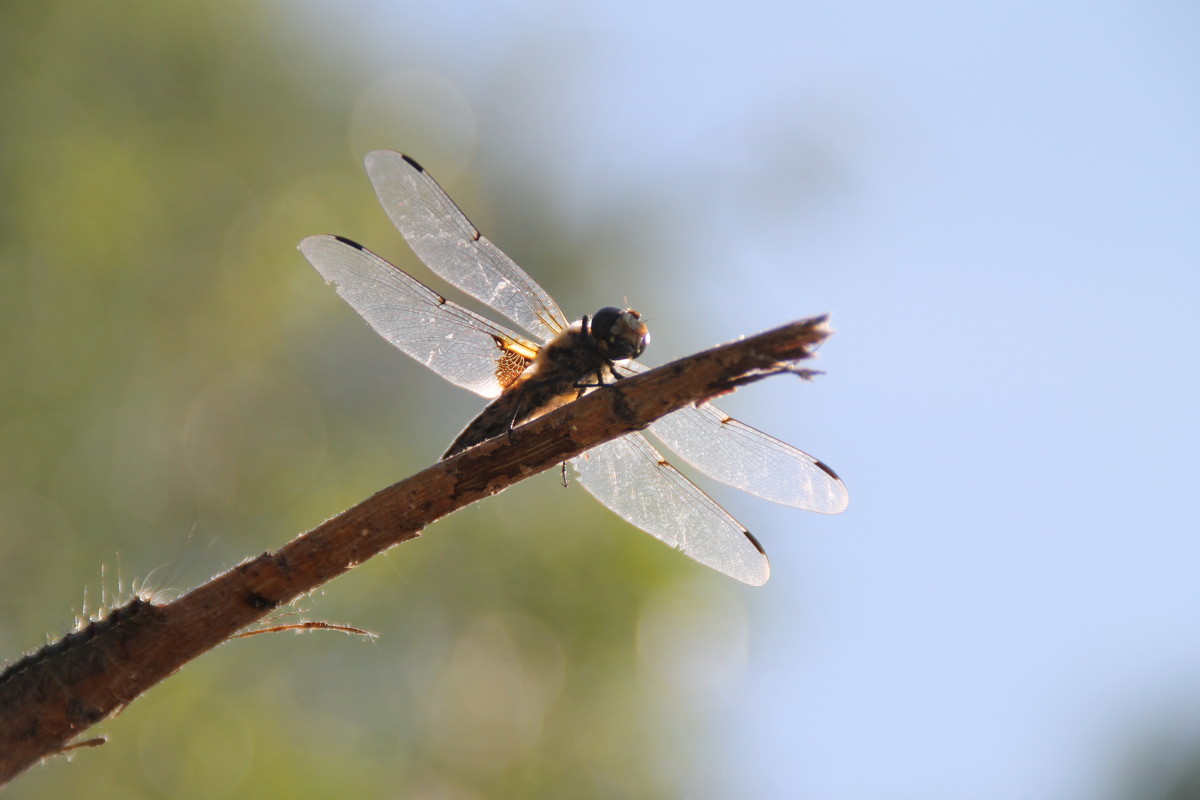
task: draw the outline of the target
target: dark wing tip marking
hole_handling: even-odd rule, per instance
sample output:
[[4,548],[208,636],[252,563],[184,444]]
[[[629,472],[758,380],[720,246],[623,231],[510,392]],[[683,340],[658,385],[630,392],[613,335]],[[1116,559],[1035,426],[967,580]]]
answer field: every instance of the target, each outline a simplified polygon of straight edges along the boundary
[[403,160],[407,162],[411,167],[420,172],[425,172],[424,168],[414,159],[406,154],[400,154]]
[[742,530],[745,536],[763,556],[765,561],[768,558],[764,548],[754,535],[747,530]]
[[341,236],[336,235],[332,238],[342,243],[361,251],[365,251],[367,249],[357,242]]
[[816,460],[814,464],[823,471],[835,480],[841,482],[840,478],[834,470],[820,460]]

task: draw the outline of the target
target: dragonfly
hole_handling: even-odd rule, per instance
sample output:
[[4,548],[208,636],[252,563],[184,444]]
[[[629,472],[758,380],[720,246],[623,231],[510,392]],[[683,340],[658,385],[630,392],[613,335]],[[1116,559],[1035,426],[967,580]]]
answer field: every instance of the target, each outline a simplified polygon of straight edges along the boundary
[[[387,215],[420,260],[440,278],[518,326],[521,333],[451,301],[355,241],[332,235],[309,236],[298,245],[302,253],[339,295],[387,341],[454,384],[493,401],[449,447],[445,459],[612,382],[649,369],[636,361],[649,342],[649,332],[639,312],[609,306],[571,323],[551,296],[474,226],[440,186],[414,159],[395,151],[379,150],[366,155],[365,170]],[[582,487],[621,518],[697,561],[748,585],[763,585],[770,576],[770,565],[763,547],[748,530],[662,455],[642,431],[593,447],[570,462]],[[680,459],[712,479],[777,504],[836,515],[847,507],[849,493],[835,472],[819,460],[704,403],[684,407],[651,424],[648,431]]]

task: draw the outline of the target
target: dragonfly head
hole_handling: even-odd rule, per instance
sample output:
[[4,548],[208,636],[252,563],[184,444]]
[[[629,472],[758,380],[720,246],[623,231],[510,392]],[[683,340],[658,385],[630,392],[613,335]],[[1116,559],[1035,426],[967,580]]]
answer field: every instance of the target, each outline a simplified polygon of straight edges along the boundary
[[644,351],[650,340],[648,329],[638,312],[631,309],[622,310],[614,307],[606,307],[599,310],[591,319],[589,329],[593,340],[603,356],[611,361],[621,361],[639,357]]

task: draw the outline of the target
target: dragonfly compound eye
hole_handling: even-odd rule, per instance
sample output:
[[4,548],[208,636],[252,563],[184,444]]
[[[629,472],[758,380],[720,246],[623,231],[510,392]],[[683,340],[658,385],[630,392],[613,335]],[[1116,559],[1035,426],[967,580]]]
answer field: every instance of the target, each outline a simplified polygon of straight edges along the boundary
[[590,324],[590,330],[597,345],[606,357],[613,360],[625,360],[639,357],[648,345],[650,337],[646,326],[638,312],[631,309],[623,310],[613,307],[605,307],[596,312]]

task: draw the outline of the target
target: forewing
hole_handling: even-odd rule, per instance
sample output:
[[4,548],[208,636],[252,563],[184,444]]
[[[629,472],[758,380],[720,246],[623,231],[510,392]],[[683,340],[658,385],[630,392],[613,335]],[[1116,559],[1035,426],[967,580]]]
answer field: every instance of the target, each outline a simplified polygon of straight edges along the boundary
[[[816,458],[767,434],[730,417],[715,406],[707,403],[686,407],[661,418],[650,426],[650,431],[683,460],[704,474],[730,486],[776,503],[821,513],[838,514],[848,506],[848,493],[843,483],[833,470]],[[621,367],[622,372],[635,373],[645,371],[646,367],[635,361]]]
[[568,322],[556,303],[534,280],[475,228],[465,215],[434,180],[417,162],[399,152],[380,150],[369,153],[365,160],[366,171],[387,214],[415,253],[430,269],[455,287],[494,309],[545,342],[567,327]]
[[305,238],[298,248],[328,282],[334,284],[339,295],[371,325],[383,338],[451,382],[485,397],[496,397],[535,357],[538,347],[509,330],[451,302],[385,260],[352,241],[339,237],[322,235]]
[[761,548],[748,531],[693,483],[665,461],[641,434],[631,434],[591,449],[572,461],[583,487],[608,508],[630,523],[701,563],[747,584],[763,585],[769,577],[769,563]]

